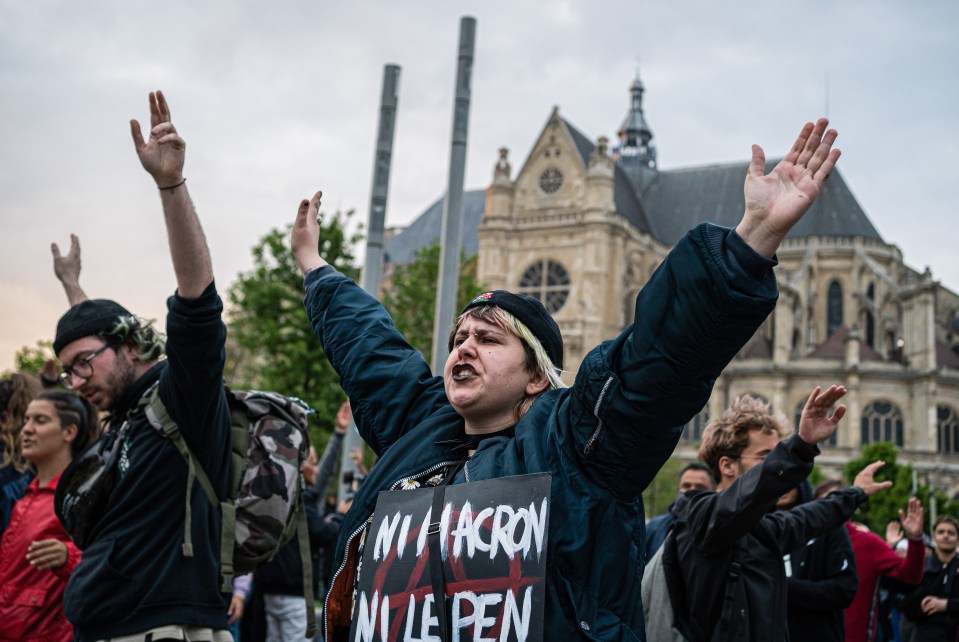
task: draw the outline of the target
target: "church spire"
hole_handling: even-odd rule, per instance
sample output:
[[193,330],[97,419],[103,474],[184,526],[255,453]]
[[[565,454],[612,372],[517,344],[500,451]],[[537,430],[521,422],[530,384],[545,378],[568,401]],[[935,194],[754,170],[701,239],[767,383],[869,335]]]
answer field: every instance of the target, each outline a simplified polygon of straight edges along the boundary
[[620,163],[625,168],[631,166],[643,167],[652,169],[656,169],[656,147],[650,144],[653,134],[645,120],[642,104],[642,96],[645,89],[637,71],[636,76],[630,87],[631,100],[630,109],[619,130],[620,143],[617,156]]

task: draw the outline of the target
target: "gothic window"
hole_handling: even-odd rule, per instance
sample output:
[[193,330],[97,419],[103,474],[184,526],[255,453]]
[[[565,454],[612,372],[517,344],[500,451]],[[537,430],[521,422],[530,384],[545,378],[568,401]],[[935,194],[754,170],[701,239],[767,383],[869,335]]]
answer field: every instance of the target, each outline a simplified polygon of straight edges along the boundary
[[887,401],[875,401],[865,407],[861,420],[861,443],[864,445],[875,442],[891,442],[900,448],[904,445],[903,436],[903,416],[897,405]]
[[[802,414],[806,402],[803,401],[796,407],[794,415],[794,429],[798,432]],[[831,446],[838,446],[837,435],[838,431],[834,431],[832,435],[826,440],[820,443],[820,445]],[[830,413],[834,412],[835,406],[830,409]]]
[[937,405],[937,452],[954,454],[959,452],[959,415],[954,408],[946,405]]
[[[870,347],[875,348],[875,321],[874,316],[871,310],[867,310],[865,314],[865,341]],[[875,296],[875,285],[871,283],[870,284],[867,289],[866,297],[870,304],[874,304]]]
[[551,314],[558,312],[564,305],[569,295],[570,278],[566,269],[559,263],[548,259],[544,259],[533,264],[524,272],[520,280],[518,288],[519,292],[533,296],[539,299]]
[[867,311],[865,315],[865,342],[871,347],[875,348],[875,324],[874,315],[870,312]]
[[705,407],[684,426],[681,438],[682,441],[688,444],[698,443],[701,442],[703,432],[709,421],[708,407]]
[[829,285],[827,299],[827,337],[832,335],[835,330],[843,323],[843,297],[842,288],[838,281],[834,281]]

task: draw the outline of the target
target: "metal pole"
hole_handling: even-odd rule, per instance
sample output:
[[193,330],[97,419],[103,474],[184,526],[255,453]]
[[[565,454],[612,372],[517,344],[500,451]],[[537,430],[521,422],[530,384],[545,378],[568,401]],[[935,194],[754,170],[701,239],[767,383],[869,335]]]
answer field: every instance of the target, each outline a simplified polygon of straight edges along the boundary
[[462,240],[463,198],[469,112],[471,93],[471,76],[474,53],[476,19],[465,15],[460,22],[457,75],[456,80],[448,186],[444,202],[439,272],[433,336],[432,367],[434,373],[441,373],[448,356],[447,339],[454,320]]
[[[361,286],[374,297],[378,297],[383,263],[384,229],[397,104],[400,66],[388,63],[384,68],[381,95],[377,142],[374,164],[365,258],[361,278]],[[364,446],[356,427],[352,421],[344,437],[343,449],[341,455],[341,475],[346,472],[358,473],[351,457],[352,448]],[[338,501],[344,501],[347,488],[341,482],[338,487]]]

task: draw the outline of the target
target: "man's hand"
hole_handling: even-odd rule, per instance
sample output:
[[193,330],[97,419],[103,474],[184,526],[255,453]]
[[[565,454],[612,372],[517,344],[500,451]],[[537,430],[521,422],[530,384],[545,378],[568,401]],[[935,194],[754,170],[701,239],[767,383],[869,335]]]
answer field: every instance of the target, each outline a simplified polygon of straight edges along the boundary
[[61,567],[67,562],[68,556],[68,551],[66,545],[61,541],[56,539],[34,540],[28,547],[28,551],[26,556],[29,563],[39,570],[50,570]]
[[61,255],[60,249],[56,243],[51,243],[51,252],[53,256],[53,265],[55,275],[62,285],[71,306],[76,305],[88,299],[79,284],[79,277],[81,269],[81,254],[78,237],[74,234],[70,234],[71,244],[70,249],[66,256]]
[[232,626],[236,622],[240,620],[243,614],[244,608],[244,596],[237,594],[233,594],[228,610],[228,625]]
[[334,429],[337,434],[344,435],[352,420],[352,414],[349,401],[347,401],[342,404],[337,413],[335,420]]
[[827,130],[828,120],[823,117],[814,124],[808,123],[804,126],[790,151],[769,175],[765,175],[765,153],[759,145],[752,145],[752,157],[744,187],[745,201],[745,214],[735,231],[757,252],[771,258],[789,231],[802,217],[817,197],[840,155],[840,151],[830,149],[838,136],[834,129]]
[[933,615],[937,613],[942,613],[946,612],[948,603],[946,598],[939,598],[931,595],[923,598],[921,602],[921,609],[924,615],[929,616]]
[[143,167],[154,179],[159,188],[171,187],[182,182],[185,157],[185,142],[177,133],[171,121],[170,111],[162,92],[158,91],[149,93],[151,128],[148,140],[144,141],[139,123],[135,119],[130,121],[131,132],[137,154]]
[[877,482],[874,478],[875,473],[886,463],[882,461],[876,461],[866,466],[856,477],[854,481],[854,485],[860,488],[865,492],[867,496],[871,497],[881,490],[892,487],[893,483],[892,481]]
[[903,530],[899,521],[892,520],[887,523],[885,538],[887,545],[894,548],[904,536]]
[[922,538],[922,530],[924,518],[924,509],[917,497],[911,497],[907,505],[907,510],[905,513],[899,508],[900,522],[908,537],[912,539],[918,539]]
[[301,271],[304,275],[310,270],[326,266],[327,262],[319,256],[318,250],[320,233],[320,227],[317,217],[323,191],[317,191],[310,201],[304,200],[300,203],[291,234],[291,248],[295,259]]
[[846,389],[842,386],[832,386],[820,394],[821,388],[817,386],[813,391],[807,401],[802,412],[799,427],[799,437],[809,445],[815,445],[833,435],[840,420],[844,415],[847,408],[843,405],[838,406],[830,417],[830,410],[834,404],[846,394]]

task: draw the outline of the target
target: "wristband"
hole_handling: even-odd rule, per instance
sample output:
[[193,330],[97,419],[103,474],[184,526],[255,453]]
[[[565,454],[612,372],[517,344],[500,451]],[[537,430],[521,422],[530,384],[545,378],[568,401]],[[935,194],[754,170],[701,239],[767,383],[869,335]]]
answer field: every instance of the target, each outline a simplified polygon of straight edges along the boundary
[[157,188],[161,191],[167,191],[175,189],[180,186],[184,184],[185,184],[186,180],[185,176],[179,183],[170,186],[164,187],[159,187]]

